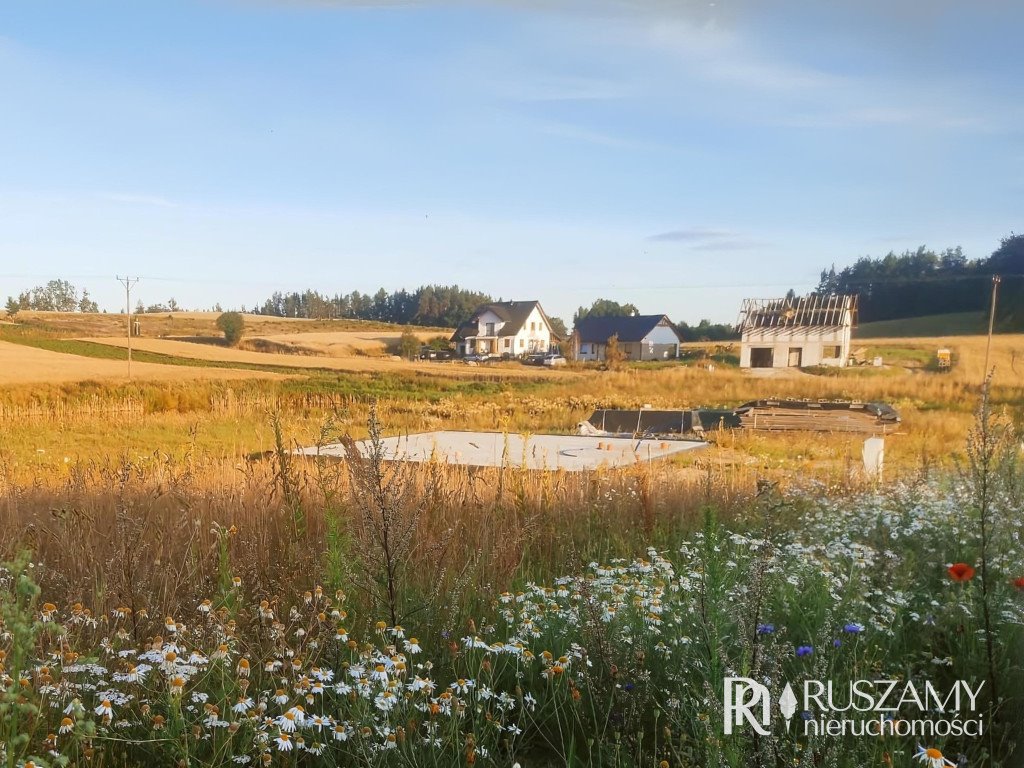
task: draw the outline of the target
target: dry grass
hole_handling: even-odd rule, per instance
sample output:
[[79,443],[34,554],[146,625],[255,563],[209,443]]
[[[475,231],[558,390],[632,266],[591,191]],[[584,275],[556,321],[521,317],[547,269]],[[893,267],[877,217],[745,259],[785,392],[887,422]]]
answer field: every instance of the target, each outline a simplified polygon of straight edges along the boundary
[[[127,379],[127,366],[125,362],[92,358],[66,354],[0,341],[0,385],[21,385],[35,383],[60,383],[94,381],[123,381]],[[194,368],[148,363],[132,362],[132,378],[145,381],[235,380],[257,378],[281,378],[279,374],[212,367]]]
[[[339,331],[307,332],[269,335],[263,334],[255,338],[280,345],[285,348],[292,347],[302,350],[310,350],[321,355],[338,358],[356,356],[373,356],[377,357],[394,354],[399,348],[402,330],[396,329],[391,331]],[[434,329],[413,332],[421,342],[427,342],[438,336],[450,337],[450,329]]]
[[[457,362],[442,362],[410,361],[392,357],[383,357],[383,342],[367,339],[365,334],[326,334],[331,337],[346,336],[346,341],[331,340],[321,347],[325,352],[332,348],[337,352],[349,350],[335,357],[249,351],[218,345],[166,339],[138,338],[132,340],[132,348],[183,358],[218,362],[251,364],[300,369],[322,369],[351,372],[387,372],[416,373],[465,378],[487,378],[497,375],[507,378],[537,378],[542,376],[555,377],[567,375],[565,371],[530,368],[514,363],[473,367]],[[95,337],[83,340],[118,347],[127,347],[127,340],[122,338]],[[291,338],[305,347],[311,347],[309,338],[318,334],[300,334]],[[363,353],[352,353],[358,344],[362,344]]]
[[[122,314],[19,311],[16,317],[17,324],[25,324],[64,336],[120,336],[126,334],[126,317]],[[349,319],[327,320],[314,320],[245,314],[245,323],[250,332],[260,335],[297,333],[319,331],[331,332],[346,331],[394,331],[397,326],[387,323]],[[220,312],[170,312],[134,315],[132,319],[138,319],[145,337],[179,336],[223,336],[215,325]],[[416,330],[432,330],[438,333],[451,333],[451,329],[420,329]]]
[[[238,528],[231,541],[233,570],[251,590],[271,595],[296,595],[318,583],[337,588],[342,574],[326,572],[331,558],[349,559],[355,514],[345,466],[304,461],[288,468],[288,491],[273,459],[246,464],[154,456],[129,462],[85,462],[74,465],[56,488],[19,483],[0,473],[0,524],[6,532],[0,557],[30,546],[47,594],[64,603],[87,599],[98,610],[124,605],[160,606],[164,611],[185,614],[215,589],[218,572],[218,526]],[[442,548],[451,573],[468,573],[458,588],[484,596],[511,585],[513,577],[542,578],[577,568],[580,562],[642,551],[653,537],[669,542],[699,526],[701,508],[713,499],[725,518],[741,514],[754,491],[754,472],[721,474],[711,467],[700,473],[682,475],[657,466],[611,472],[551,473],[422,465],[412,471],[412,482],[429,495],[409,571],[427,576],[438,569],[429,560]],[[414,589],[434,589],[428,578],[415,583]]]

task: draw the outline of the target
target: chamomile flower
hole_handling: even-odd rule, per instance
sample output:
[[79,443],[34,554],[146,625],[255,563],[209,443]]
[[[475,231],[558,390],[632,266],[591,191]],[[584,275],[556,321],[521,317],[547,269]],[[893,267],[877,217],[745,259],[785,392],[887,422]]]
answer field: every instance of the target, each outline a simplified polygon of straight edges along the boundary
[[278,717],[276,721],[277,726],[283,733],[291,733],[295,731],[298,725],[295,710],[294,708],[287,711]]
[[281,732],[275,740],[276,745],[279,751],[286,752],[291,751],[294,746],[288,732]]
[[233,711],[239,714],[246,714],[253,706],[253,699],[242,696],[237,699],[236,703],[232,708]]
[[916,755],[913,757],[930,768],[956,768],[957,764],[944,756],[941,751],[934,747],[926,748],[918,745]]

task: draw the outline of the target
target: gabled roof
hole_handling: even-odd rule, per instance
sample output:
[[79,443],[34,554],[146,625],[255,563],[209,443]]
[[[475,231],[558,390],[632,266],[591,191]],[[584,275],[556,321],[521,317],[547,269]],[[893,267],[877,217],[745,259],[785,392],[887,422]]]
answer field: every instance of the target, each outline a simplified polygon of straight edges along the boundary
[[631,316],[585,317],[577,321],[575,327],[580,342],[605,344],[611,336],[617,334],[619,342],[640,342],[663,321],[672,329],[677,338],[681,341],[678,332],[666,315],[635,315]]
[[479,317],[487,311],[491,311],[504,322],[503,326],[495,332],[497,336],[514,336],[523,328],[534,308],[538,309],[550,331],[551,323],[537,300],[524,301],[495,302],[483,305],[477,308],[470,319],[460,325],[453,335],[451,340],[456,341],[477,335]]
[[857,295],[823,294],[811,294],[804,297],[777,299],[745,299],[742,306],[738,326],[741,331],[764,328],[828,327],[844,327],[856,323]]

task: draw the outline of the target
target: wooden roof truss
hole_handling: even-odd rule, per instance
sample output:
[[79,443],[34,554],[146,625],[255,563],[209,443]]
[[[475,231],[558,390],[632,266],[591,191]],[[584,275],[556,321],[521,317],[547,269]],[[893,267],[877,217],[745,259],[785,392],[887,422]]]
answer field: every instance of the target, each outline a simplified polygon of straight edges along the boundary
[[825,294],[812,294],[808,296],[789,299],[745,299],[742,304],[738,325],[741,331],[756,329],[813,327],[820,328],[841,328],[856,323],[857,295]]

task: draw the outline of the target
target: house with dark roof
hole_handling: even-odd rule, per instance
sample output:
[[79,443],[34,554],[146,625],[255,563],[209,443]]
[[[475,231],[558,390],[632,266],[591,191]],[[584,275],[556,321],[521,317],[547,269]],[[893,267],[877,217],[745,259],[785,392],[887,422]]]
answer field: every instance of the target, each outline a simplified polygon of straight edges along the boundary
[[793,296],[781,299],[745,299],[742,305],[738,325],[741,335],[740,368],[771,368],[825,366],[845,367],[849,359],[852,329],[856,321],[857,309],[857,295],[812,294],[804,297]]
[[478,307],[470,318],[459,326],[451,338],[460,354],[467,355],[475,354],[512,357],[527,354],[546,353],[551,350],[558,338],[553,332],[549,320],[538,301],[510,301],[486,304]]
[[572,339],[573,354],[576,359],[587,361],[605,360],[609,339],[616,337],[618,350],[626,360],[660,360],[678,357],[681,339],[674,325],[666,315],[635,315],[614,317],[585,317],[576,322]]

